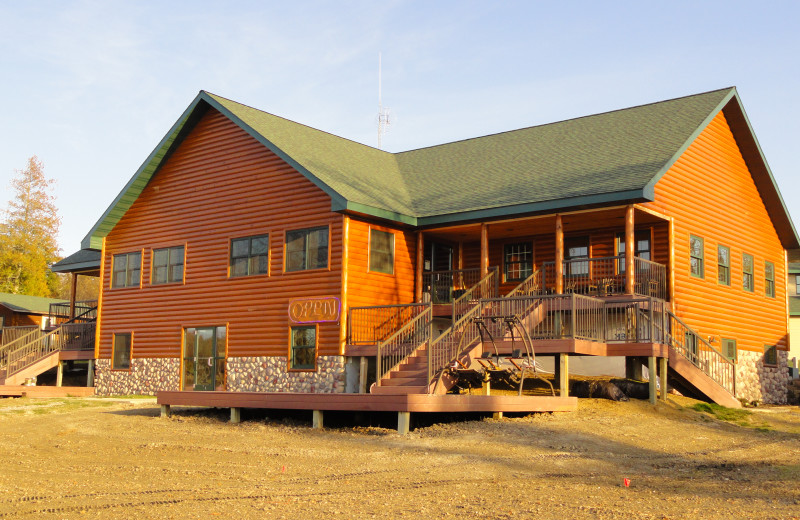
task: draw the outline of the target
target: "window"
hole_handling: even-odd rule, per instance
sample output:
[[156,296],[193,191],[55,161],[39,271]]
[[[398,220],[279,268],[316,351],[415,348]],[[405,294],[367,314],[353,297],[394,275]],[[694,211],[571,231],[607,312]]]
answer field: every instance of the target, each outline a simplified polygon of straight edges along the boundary
[[800,295],[800,275],[795,275],[795,293],[796,295]]
[[728,339],[722,338],[721,342],[722,344],[722,353],[725,357],[731,361],[736,362],[737,360],[737,355],[736,340],[732,339]]
[[290,231],[286,233],[286,248],[285,271],[289,272],[321,268],[327,267],[328,257],[328,227],[315,228],[295,231]]
[[718,283],[722,285],[730,286],[730,249],[727,247],[719,245],[718,248]]
[[291,327],[290,332],[290,364],[289,368],[294,370],[299,369],[315,369],[316,341],[316,336],[317,330],[315,326],[302,326],[298,327]]
[[765,262],[765,295],[768,297],[775,298],[774,266],[773,262]]
[[576,260],[589,258],[589,237],[571,238],[566,242],[565,251],[565,274],[568,276],[587,276],[589,273],[589,261],[574,261]]
[[180,246],[171,248],[157,249],[153,250],[153,263],[152,284],[160,284],[178,282],[183,282],[184,266],[184,246]]
[[257,236],[235,239],[231,241],[230,260],[230,276],[234,277],[268,273],[269,235],[261,235]]
[[209,327],[189,327],[184,329],[183,366],[183,389],[200,391],[225,390],[225,376],[227,337],[227,330],[225,326]]
[[704,243],[702,238],[690,235],[689,250],[690,248],[690,274],[695,277],[704,278]]
[[112,288],[139,286],[141,275],[141,252],[132,252],[132,253],[113,255],[112,282]]
[[131,350],[131,333],[117,334],[113,334],[112,359],[112,370],[130,370]]
[[745,253],[743,253],[742,266],[743,264],[743,288],[745,291],[752,292],[754,291],[754,279],[753,275],[754,265],[753,256]]
[[777,345],[765,345],[764,348],[763,364],[769,366],[777,366]]
[[370,228],[369,271],[389,274],[394,274],[394,233],[386,232]]
[[519,281],[527,279],[532,274],[533,260],[533,248],[530,242],[523,243],[507,244],[504,247],[504,275],[506,281]]
[[[650,231],[648,230],[639,231],[634,233],[634,256],[646,260],[651,260]],[[622,275],[625,271],[625,263],[624,258],[626,245],[624,232],[617,235],[617,256],[623,257],[623,260],[617,262],[618,266],[618,273]]]

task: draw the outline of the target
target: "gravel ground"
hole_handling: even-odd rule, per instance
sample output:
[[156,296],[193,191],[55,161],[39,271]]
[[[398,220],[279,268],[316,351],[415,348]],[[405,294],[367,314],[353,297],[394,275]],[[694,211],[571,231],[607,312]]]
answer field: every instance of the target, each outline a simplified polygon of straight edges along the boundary
[[349,415],[339,428],[310,429],[310,413],[291,416],[244,410],[242,424],[228,424],[228,411],[175,407],[171,418],[161,419],[153,399],[110,400],[93,398],[0,400],[0,518],[206,519],[211,518],[258,519],[441,518],[629,519],[700,518],[800,518],[800,410],[796,407],[765,408],[728,423],[689,408],[695,401],[671,396],[667,404],[582,399],[576,412],[462,422],[453,421],[418,427],[405,437],[393,432],[394,418],[389,415],[384,426],[355,426]]

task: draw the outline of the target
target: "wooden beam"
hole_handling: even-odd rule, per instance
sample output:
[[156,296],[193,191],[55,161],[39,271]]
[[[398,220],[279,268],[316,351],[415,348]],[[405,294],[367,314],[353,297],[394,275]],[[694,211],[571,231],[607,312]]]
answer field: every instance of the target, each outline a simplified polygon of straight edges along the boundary
[[650,404],[656,404],[656,390],[657,392],[656,383],[657,379],[656,362],[656,356],[648,356],[649,398]]
[[400,411],[402,412],[398,412],[398,423],[397,430],[400,435],[405,435],[409,433],[410,427],[410,412],[406,412]]
[[237,407],[234,407],[230,408],[230,423],[235,424],[239,424],[241,421],[241,408]]
[[556,286],[555,290],[556,294],[563,294],[564,284],[563,276],[564,260],[564,238],[562,217],[561,214],[557,214],[556,217],[555,230],[556,234],[555,255],[555,278]]
[[568,365],[569,355],[564,353],[559,353],[554,365],[555,371],[555,378],[558,385],[560,397],[569,397],[569,384]]
[[69,319],[75,318],[75,308],[77,285],[77,281],[78,273],[71,273],[70,299],[69,314]]
[[350,219],[348,215],[343,215],[342,226],[342,249],[341,282],[340,337],[339,355],[344,355],[347,341],[348,327],[349,322],[348,317],[348,276],[349,254],[349,235]]
[[171,412],[171,408],[169,404],[161,404],[160,407],[160,415],[162,418],[166,418],[170,416]]
[[481,277],[485,277],[488,273],[489,261],[489,249],[488,228],[488,224],[484,223],[481,223],[481,236],[480,245],[481,249],[480,254],[480,261]]
[[635,235],[634,232],[634,206],[630,205],[626,208],[625,223],[625,290],[626,294],[633,294],[635,281],[634,274]]
[[664,357],[658,358],[659,364],[659,372],[660,396],[661,400],[666,402],[667,398],[667,392],[668,358]]
[[423,290],[422,283],[423,272],[424,252],[424,237],[422,231],[417,231],[416,263],[415,270],[415,301],[419,303],[422,299]]
[[315,429],[322,429],[324,426],[324,418],[322,410],[312,410],[312,427]]

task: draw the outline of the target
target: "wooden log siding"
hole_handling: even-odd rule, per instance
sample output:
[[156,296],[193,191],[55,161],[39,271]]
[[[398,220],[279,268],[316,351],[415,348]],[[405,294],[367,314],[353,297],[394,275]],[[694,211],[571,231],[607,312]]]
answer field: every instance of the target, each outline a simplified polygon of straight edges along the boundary
[[[366,221],[350,218],[347,298],[349,307],[410,303],[414,301],[415,291],[416,234],[412,231],[401,230],[370,223]],[[395,239],[394,262],[394,274],[369,272],[369,238],[370,228],[394,234]]]
[[[110,358],[112,333],[134,331],[133,358],[181,356],[182,327],[228,325],[228,356],[286,356],[288,351],[288,301],[296,297],[341,296],[342,215],[330,212],[331,199],[299,173],[218,112],[211,110],[201,119],[105,240],[102,304],[103,320],[99,341],[99,357]],[[328,269],[284,273],[283,266],[285,232],[290,230],[330,225]],[[269,233],[269,274],[228,278],[230,239]],[[151,285],[152,249],[185,244],[185,283]],[[142,288],[109,289],[113,254],[143,249]],[[339,323],[324,323],[319,326],[318,355],[339,355]]]
[[[655,186],[656,200],[644,206],[674,217],[675,262],[674,266],[676,314],[701,335],[737,339],[737,348],[761,352],[765,344],[787,345],[784,250],[724,116],[720,112]],[[704,279],[698,279],[689,275],[689,234],[704,238]],[[717,245],[729,246],[731,255],[731,285],[718,285]],[[742,289],[742,253],[753,254],[755,290],[751,293]],[[765,297],[764,260],[775,263],[775,298]]]

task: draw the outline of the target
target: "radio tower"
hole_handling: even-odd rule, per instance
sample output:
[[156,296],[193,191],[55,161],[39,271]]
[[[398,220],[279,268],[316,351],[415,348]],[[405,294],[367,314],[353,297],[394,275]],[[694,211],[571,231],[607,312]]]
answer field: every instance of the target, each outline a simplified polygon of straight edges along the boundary
[[378,149],[382,149],[382,135],[387,132],[387,127],[390,123],[389,109],[382,106],[381,87],[381,53],[379,53],[379,87],[378,91],[379,97],[379,110],[377,119],[378,123],[378,137],[377,141],[378,145]]

